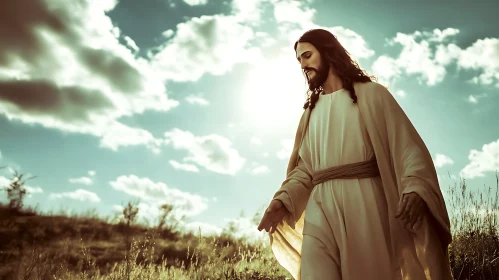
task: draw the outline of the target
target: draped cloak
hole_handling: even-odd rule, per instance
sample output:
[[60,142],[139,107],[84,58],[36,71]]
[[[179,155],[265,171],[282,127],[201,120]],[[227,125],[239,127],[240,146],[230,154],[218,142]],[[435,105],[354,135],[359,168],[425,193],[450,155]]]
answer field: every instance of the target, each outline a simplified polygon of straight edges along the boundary
[[[422,266],[428,279],[452,279],[448,256],[448,247],[452,240],[449,217],[437,177],[432,158],[424,142],[400,106],[386,87],[374,82],[354,84],[360,117],[365,126],[374,151],[388,208],[390,241],[389,248],[393,270],[393,280],[416,280],[410,273],[415,254],[420,266]],[[303,165],[298,165],[300,159],[299,152],[309,121],[311,110],[306,108],[301,118],[295,137],[293,148],[288,165],[286,178],[273,197],[282,201],[289,213],[273,234],[269,233],[272,250],[278,262],[296,279],[300,279],[301,246],[306,206],[313,188],[312,177]],[[427,223],[423,223],[421,229],[414,233],[404,228],[402,222],[395,218],[403,194],[416,192],[427,204],[428,212]],[[444,259],[436,260],[424,246],[429,234],[437,234],[442,248],[431,248],[443,250]]]

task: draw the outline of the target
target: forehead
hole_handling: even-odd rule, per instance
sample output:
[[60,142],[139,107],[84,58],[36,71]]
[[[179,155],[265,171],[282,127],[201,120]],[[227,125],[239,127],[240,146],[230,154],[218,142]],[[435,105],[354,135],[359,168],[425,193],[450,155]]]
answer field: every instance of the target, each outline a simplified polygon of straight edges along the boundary
[[303,53],[309,51],[313,52],[317,50],[316,49],[311,43],[305,42],[300,42],[297,44],[296,51],[296,55],[298,59]]

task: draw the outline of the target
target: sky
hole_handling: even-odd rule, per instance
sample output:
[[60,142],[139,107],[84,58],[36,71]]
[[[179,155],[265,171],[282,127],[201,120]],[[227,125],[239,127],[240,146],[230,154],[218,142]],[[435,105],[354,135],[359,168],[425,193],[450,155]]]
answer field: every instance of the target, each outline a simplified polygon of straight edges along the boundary
[[249,220],[256,211],[266,207],[283,181],[306,91],[306,85],[292,45],[306,29],[321,28],[331,31],[363,69],[378,78],[378,82],[388,87],[421,135],[433,157],[443,193],[457,180],[466,179],[470,188],[478,191],[495,185],[495,173],[499,168],[499,134],[496,109],[499,105],[499,36],[496,1],[408,1],[230,0],[82,0],[76,1],[32,0],[28,6],[19,1],[1,1],[0,6],[0,164],[0,187],[8,186],[14,171],[37,176],[26,183],[29,194],[24,203],[42,210],[81,212],[95,208],[100,215],[115,215],[129,201],[139,201],[139,218],[154,222],[162,203],[173,203],[177,215],[186,215],[185,228],[195,230],[200,227],[207,233],[219,232],[232,221],[241,234],[259,234]]

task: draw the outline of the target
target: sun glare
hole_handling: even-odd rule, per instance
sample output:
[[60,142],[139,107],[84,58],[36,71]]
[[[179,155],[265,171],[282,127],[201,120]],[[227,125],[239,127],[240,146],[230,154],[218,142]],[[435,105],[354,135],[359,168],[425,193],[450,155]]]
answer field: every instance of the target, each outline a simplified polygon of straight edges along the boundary
[[288,124],[292,121],[295,126],[296,119],[300,117],[303,111],[302,107],[305,100],[306,84],[299,65],[292,57],[276,59],[255,67],[249,75],[245,85],[243,85],[242,108],[245,120],[254,126],[260,128],[273,128]]

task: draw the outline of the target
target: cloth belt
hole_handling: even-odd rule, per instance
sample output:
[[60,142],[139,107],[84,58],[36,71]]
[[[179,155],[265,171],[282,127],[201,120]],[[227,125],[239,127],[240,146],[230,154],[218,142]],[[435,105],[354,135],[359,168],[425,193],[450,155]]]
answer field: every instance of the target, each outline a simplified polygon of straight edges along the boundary
[[312,182],[314,186],[321,183],[334,179],[343,179],[366,178],[375,177],[380,175],[375,156],[370,160],[337,166],[321,170],[316,171],[312,173]]

